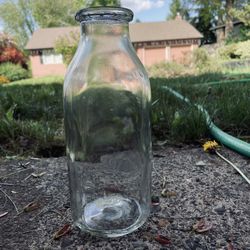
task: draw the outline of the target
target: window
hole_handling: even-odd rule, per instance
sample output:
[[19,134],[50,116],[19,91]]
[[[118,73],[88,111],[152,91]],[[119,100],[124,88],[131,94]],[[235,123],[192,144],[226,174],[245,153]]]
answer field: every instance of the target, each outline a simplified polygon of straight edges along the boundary
[[54,50],[43,50],[41,54],[41,63],[44,64],[63,64],[63,58],[61,54],[56,54]]

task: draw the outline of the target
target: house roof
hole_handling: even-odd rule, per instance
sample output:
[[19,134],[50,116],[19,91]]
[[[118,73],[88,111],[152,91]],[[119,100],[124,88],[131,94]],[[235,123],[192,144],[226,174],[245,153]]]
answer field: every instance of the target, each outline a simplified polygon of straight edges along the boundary
[[[210,28],[211,31],[220,29],[225,28],[225,26],[227,25],[224,24],[220,25]],[[243,22],[241,21],[236,21],[234,22],[233,23],[234,27],[235,26],[243,24]]]
[[[203,36],[190,24],[186,21],[181,19],[175,19],[177,20],[172,20],[160,22],[136,23],[129,24],[131,42],[163,41],[166,40],[191,39],[201,39]],[[26,47],[29,50],[54,48],[57,40],[61,37],[68,36],[72,32],[78,32],[80,31],[79,27],[57,27],[55,28],[49,28],[39,29],[34,32],[28,43]]]

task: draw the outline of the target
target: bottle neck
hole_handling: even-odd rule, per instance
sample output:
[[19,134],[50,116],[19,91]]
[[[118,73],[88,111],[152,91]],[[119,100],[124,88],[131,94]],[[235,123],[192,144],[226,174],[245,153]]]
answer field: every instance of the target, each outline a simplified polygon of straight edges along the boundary
[[106,37],[113,37],[117,38],[122,37],[128,37],[129,35],[129,26],[127,22],[117,22],[111,21],[105,22],[107,21],[99,22],[85,22],[81,23],[81,34],[82,36],[91,37],[96,37],[96,38],[105,36]]

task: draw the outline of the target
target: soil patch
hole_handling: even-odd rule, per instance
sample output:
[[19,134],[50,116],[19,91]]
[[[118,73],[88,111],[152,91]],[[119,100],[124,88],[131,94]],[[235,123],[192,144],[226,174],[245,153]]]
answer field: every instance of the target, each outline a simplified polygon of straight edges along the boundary
[[[159,205],[154,204],[149,220],[137,231],[129,235],[115,239],[101,239],[82,233],[75,229],[58,240],[53,240],[54,233],[67,223],[71,224],[66,158],[28,158],[24,160],[11,160],[1,159],[0,164],[0,189],[6,193],[14,202],[21,213],[17,215],[13,205],[0,191],[0,250],[53,249],[75,249],[79,250],[88,249],[153,249],[250,249],[250,186],[226,163],[216,156],[204,153],[202,148],[194,147],[169,147],[154,150],[154,164],[152,189],[155,201],[160,197]],[[250,160],[224,148],[220,152],[237,165],[250,179]],[[202,218],[212,225],[211,229],[202,233],[197,233],[192,227]],[[30,209],[26,212],[21,212],[29,203],[35,204],[34,210]],[[163,181],[165,186],[164,197],[161,196]],[[5,212],[9,213],[1,217]]]

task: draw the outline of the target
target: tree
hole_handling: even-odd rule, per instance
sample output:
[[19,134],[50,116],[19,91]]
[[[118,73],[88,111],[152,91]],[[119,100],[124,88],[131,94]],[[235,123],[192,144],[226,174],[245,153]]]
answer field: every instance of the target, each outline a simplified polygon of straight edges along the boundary
[[168,16],[167,17],[168,20],[175,19],[178,14],[180,14],[183,18],[188,19],[189,19],[189,14],[188,7],[187,9],[185,2],[186,4],[186,2],[179,0],[172,0],[170,7],[170,12]]
[[199,9],[197,14],[198,15],[194,17],[191,22],[197,30],[201,32],[203,36],[202,43],[203,44],[208,44],[213,43],[216,41],[216,37],[213,31],[209,30],[213,27],[213,16],[211,11],[208,11],[206,4],[204,2],[204,6]]
[[246,25],[244,26],[250,27],[250,3],[248,4],[247,4],[242,8],[244,9],[233,9],[232,12],[231,12],[234,17],[241,21]]
[[[240,35],[239,33],[237,37],[237,41],[241,41],[248,40],[250,37],[250,4],[246,4],[243,8],[239,9],[234,8],[231,12],[233,16],[233,17],[242,22],[243,22],[244,26],[240,28]],[[236,40],[236,37],[233,39]]]
[[202,1],[199,6],[195,9],[196,15],[192,18],[191,22],[194,26],[199,31],[203,34],[204,37],[202,41],[203,44],[207,44],[212,43],[216,41],[216,37],[214,33],[210,29],[215,25],[216,21],[214,10],[214,8],[210,8],[210,1],[205,1]]
[[85,6],[84,1],[76,0],[42,0],[44,1],[38,0],[33,0],[32,7],[32,11],[34,18],[40,27],[44,28],[47,27],[58,27],[76,25],[76,22],[74,17],[77,11],[81,8]]
[[91,7],[106,6],[121,6],[121,4],[120,0],[91,0],[93,1],[88,1],[87,6]]
[[4,0],[2,4],[1,2],[0,9],[0,18],[2,22],[4,27],[4,31],[12,35],[20,46],[23,47],[25,46],[30,36],[36,28],[36,24],[32,15],[31,6],[32,0],[18,0],[14,1],[10,0]]
[[81,8],[85,7],[85,0],[42,0],[3,0],[0,6],[0,21],[2,21],[4,27],[4,31],[8,33],[14,37],[17,41],[18,45],[23,48],[26,45],[29,38],[36,28],[39,27],[45,28],[48,27],[52,27],[76,25],[74,16],[77,11]]
[[196,11],[198,14],[200,9],[204,8],[204,5],[207,5],[205,13],[203,10],[203,13],[201,17],[203,18],[203,14],[207,15],[207,13],[211,13],[211,23],[213,26],[225,24],[225,38],[227,39],[230,35],[233,29],[233,19],[232,10],[235,8],[239,9],[243,7],[247,0],[192,0],[192,3],[195,5]]

